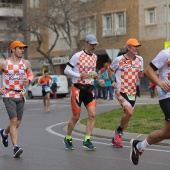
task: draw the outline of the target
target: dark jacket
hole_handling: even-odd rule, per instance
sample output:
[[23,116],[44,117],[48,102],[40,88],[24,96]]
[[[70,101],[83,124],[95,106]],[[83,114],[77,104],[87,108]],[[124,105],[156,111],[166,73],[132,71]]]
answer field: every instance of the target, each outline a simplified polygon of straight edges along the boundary
[[51,86],[52,93],[53,92],[57,92],[57,83],[55,82],[53,82]]

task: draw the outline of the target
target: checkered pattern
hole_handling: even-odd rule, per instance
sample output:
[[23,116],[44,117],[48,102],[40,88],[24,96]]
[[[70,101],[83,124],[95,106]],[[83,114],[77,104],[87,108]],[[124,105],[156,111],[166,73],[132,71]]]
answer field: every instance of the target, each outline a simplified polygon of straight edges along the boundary
[[133,61],[127,60],[124,56],[120,61],[119,63],[120,75],[119,75],[121,80],[120,85],[120,92],[128,94],[135,94],[136,92],[136,87],[138,78],[138,74],[142,67],[142,61],[140,60],[141,59],[136,57]]
[[[23,80],[27,78],[26,67],[23,60],[21,59],[19,63],[20,64],[13,64],[8,58],[6,61],[6,69],[3,74],[3,84],[5,88],[9,89],[18,90],[22,90],[24,88],[23,85]],[[23,97],[21,93],[19,92],[14,91],[10,90],[6,90],[6,92],[3,97],[17,98],[21,98]]]
[[[80,74],[85,73],[91,72],[96,70],[96,66],[97,56],[95,54],[91,55],[89,55],[84,52],[80,54],[78,64],[79,68],[79,72]],[[92,80],[84,79],[83,80],[79,79],[77,83],[84,84],[84,85],[87,84],[91,84],[92,86],[93,82]]]
[[118,92],[116,89],[115,94],[119,102],[123,109],[125,106],[131,106],[131,104],[123,97],[122,96],[119,91]]

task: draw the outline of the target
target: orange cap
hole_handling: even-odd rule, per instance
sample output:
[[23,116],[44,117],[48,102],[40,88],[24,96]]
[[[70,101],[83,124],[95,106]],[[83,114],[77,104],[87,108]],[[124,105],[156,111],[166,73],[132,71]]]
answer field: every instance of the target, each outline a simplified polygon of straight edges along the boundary
[[24,44],[20,41],[16,40],[17,41],[13,41],[10,46],[10,50],[11,50],[17,47],[22,47],[27,48],[28,46]]
[[136,39],[132,38],[130,39],[128,39],[126,43],[126,45],[140,46],[142,45],[140,44],[139,43]]

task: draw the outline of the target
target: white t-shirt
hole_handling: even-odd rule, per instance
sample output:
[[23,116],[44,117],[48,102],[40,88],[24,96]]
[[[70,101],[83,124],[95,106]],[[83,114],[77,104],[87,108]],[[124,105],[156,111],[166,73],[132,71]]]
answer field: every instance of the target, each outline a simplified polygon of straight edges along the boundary
[[[156,71],[158,70],[159,79],[163,82],[170,83],[170,47],[166,49],[159,52],[157,56],[154,58],[150,64],[151,67]],[[170,92],[166,93],[163,91],[162,90],[159,86],[157,86],[158,96],[159,100],[166,99],[164,98],[169,98],[170,96]]]

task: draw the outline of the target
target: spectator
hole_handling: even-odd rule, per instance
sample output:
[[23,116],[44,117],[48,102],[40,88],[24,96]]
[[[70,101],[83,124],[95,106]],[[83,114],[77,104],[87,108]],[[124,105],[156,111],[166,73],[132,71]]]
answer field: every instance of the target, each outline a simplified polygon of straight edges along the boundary
[[113,100],[113,90],[111,86],[111,82],[108,75],[108,68],[110,67],[110,63],[108,62],[104,64],[105,71],[104,72],[101,77],[103,77],[101,78],[105,80],[104,89],[104,99],[107,99],[108,97],[108,100]]
[[154,98],[155,95],[154,95],[156,84],[150,82],[149,86],[151,98]]
[[53,93],[53,98],[56,99],[57,97],[57,84],[55,80],[54,80],[51,86],[51,89]]

